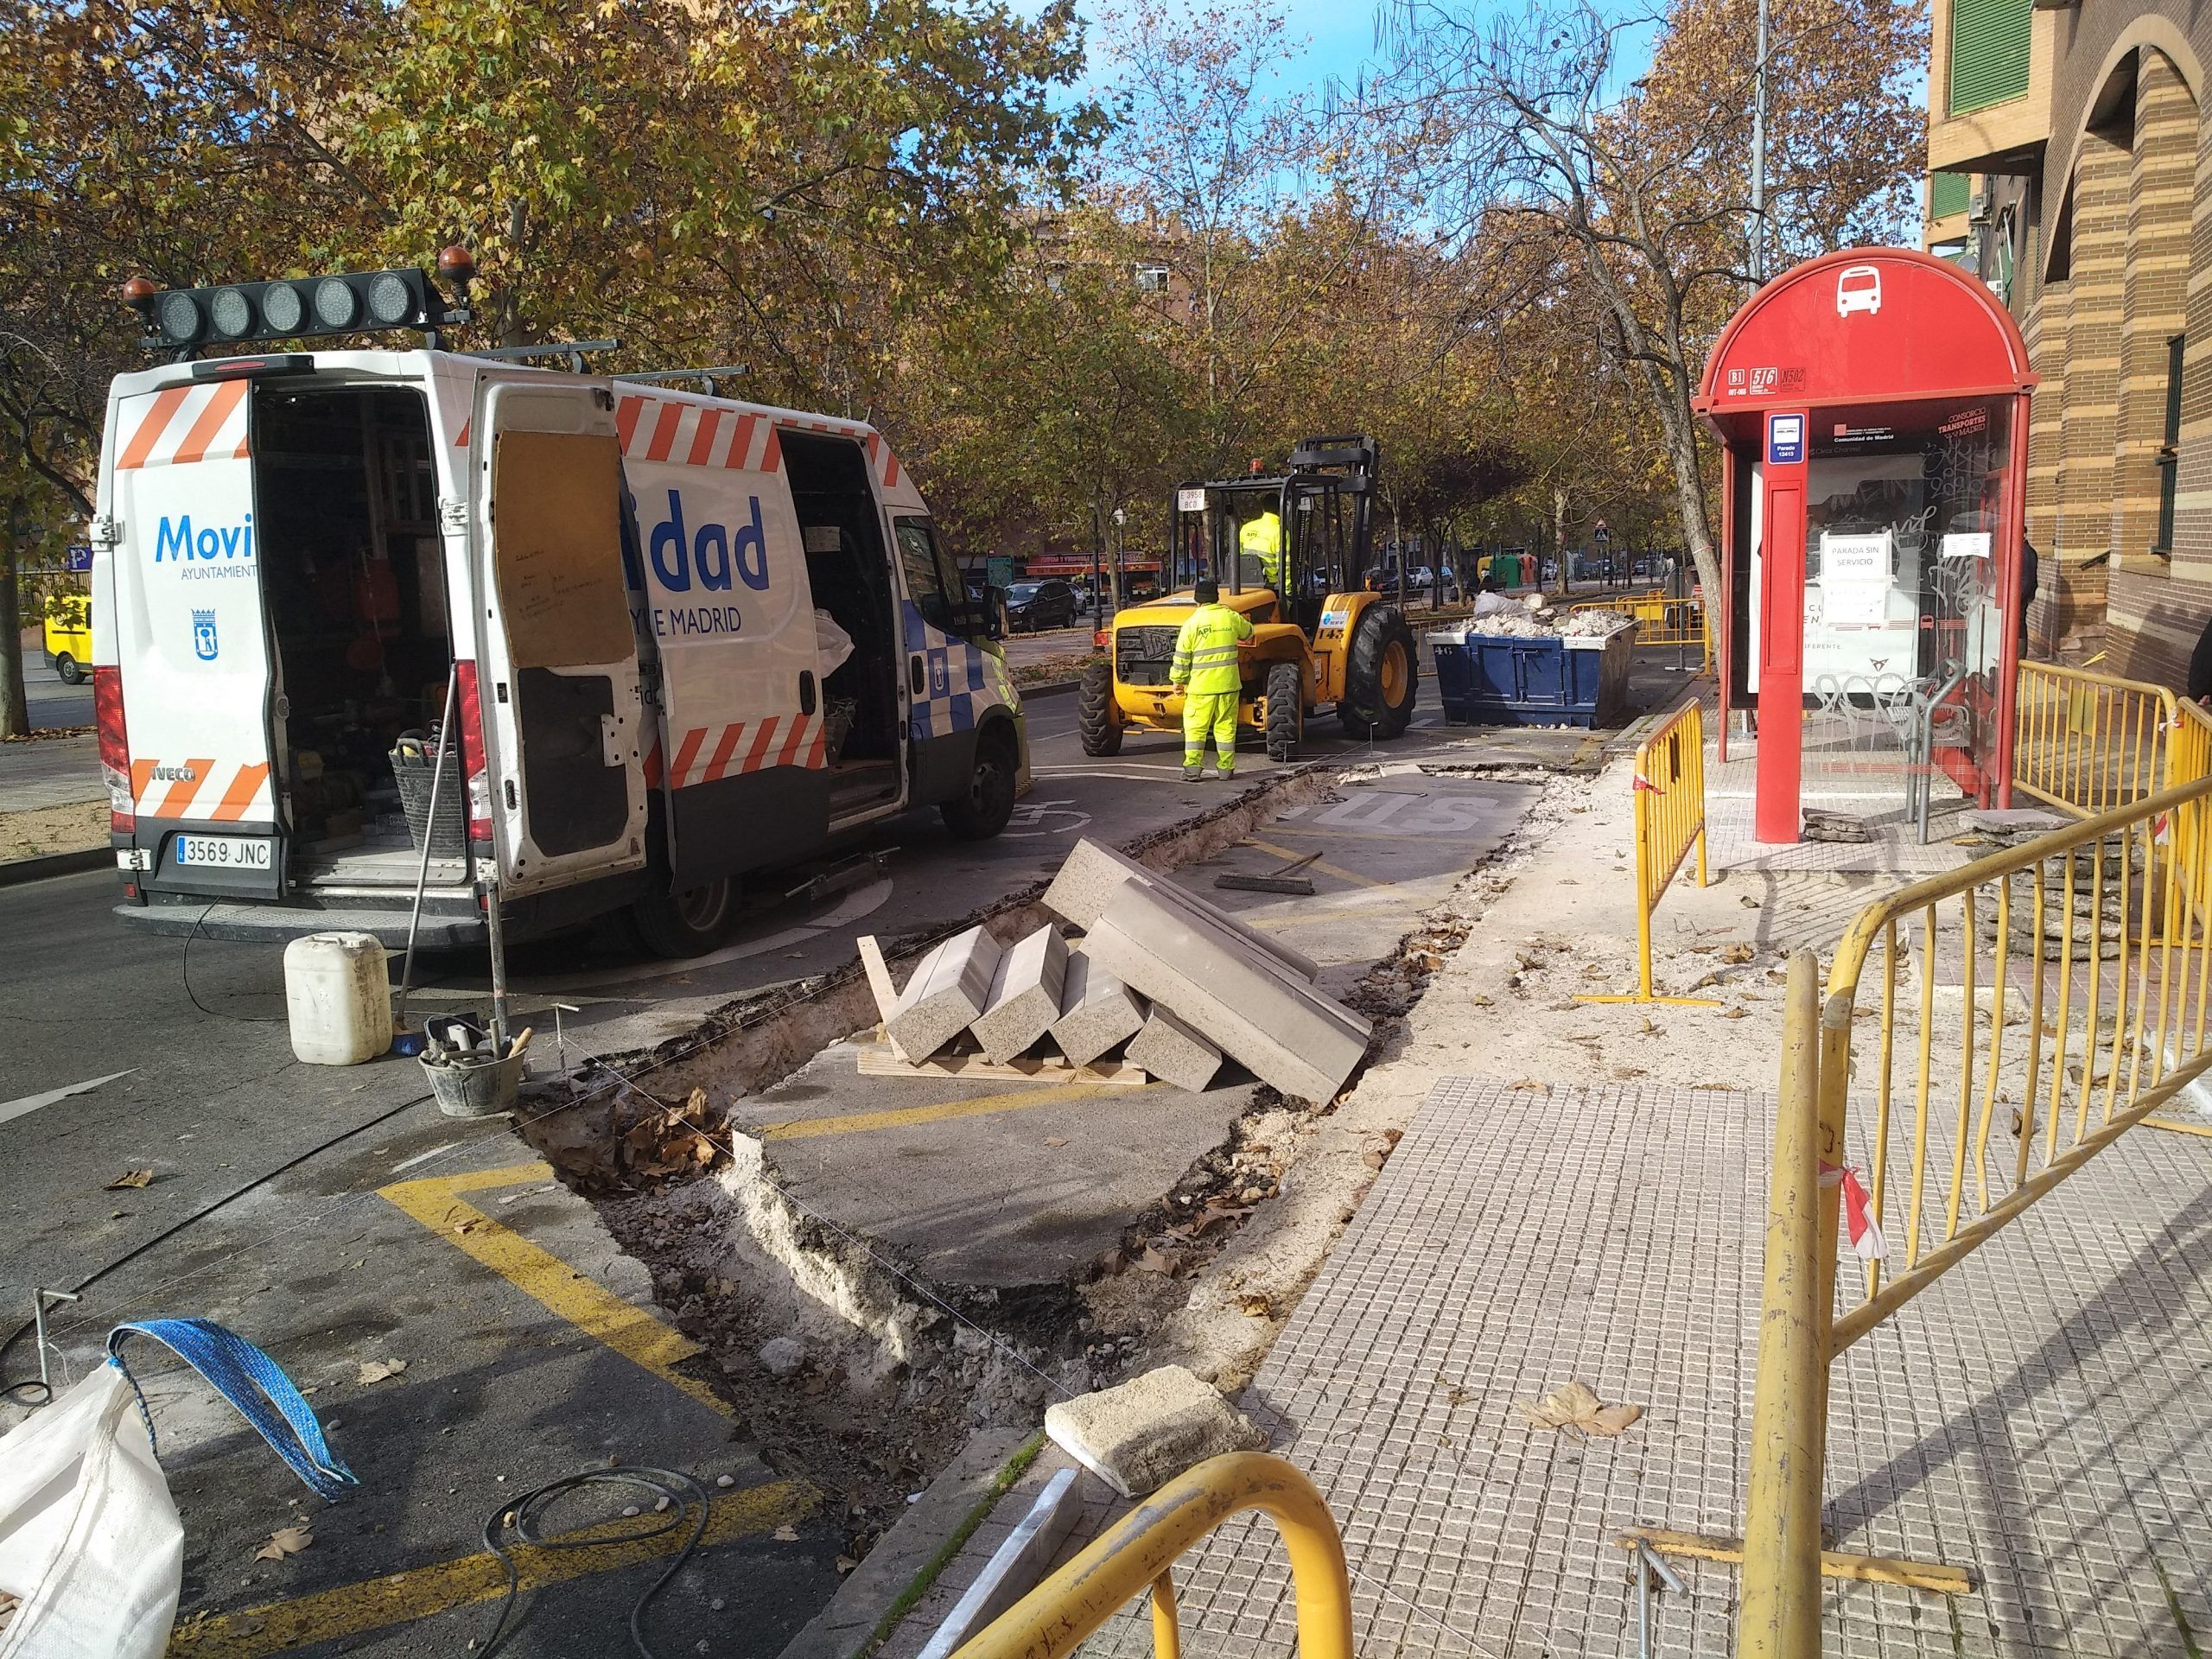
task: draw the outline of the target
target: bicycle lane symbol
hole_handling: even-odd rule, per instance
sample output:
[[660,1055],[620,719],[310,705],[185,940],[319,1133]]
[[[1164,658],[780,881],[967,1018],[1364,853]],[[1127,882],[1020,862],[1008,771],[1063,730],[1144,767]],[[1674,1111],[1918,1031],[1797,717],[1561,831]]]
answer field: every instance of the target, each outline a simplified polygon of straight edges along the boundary
[[1009,836],[1034,838],[1053,834],[1068,835],[1078,830],[1091,821],[1091,814],[1076,809],[1071,800],[1046,800],[1030,799],[1017,803],[1004,834]]

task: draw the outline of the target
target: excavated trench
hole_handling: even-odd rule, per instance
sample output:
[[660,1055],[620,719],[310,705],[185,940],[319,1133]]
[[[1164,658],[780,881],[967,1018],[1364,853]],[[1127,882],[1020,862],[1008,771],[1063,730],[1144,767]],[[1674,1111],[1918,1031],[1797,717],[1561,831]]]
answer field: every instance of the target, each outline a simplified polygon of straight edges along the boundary
[[[597,1062],[575,1106],[531,1122],[524,1133],[572,1187],[591,1200],[620,1247],[649,1267],[659,1304],[705,1352],[693,1363],[743,1414],[737,1430],[782,1472],[802,1473],[842,1503],[847,1557],[855,1561],[977,1427],[1035,1425],[1049,1399],[1106,1384],[1126,1374],[1198,1274],[1279,1190],[1300,1143],[1337,1103],[1308,1108],[1260,1084],[1226,1135],[1124,1229],[1119,1244],[1073,1273],[1012,1288],[931,1281],[888,1247],[819,1214],[779,1178],[771,1147],[727,1119],[718,1103],[771,1088],[877,1018],[858,963],[837,973],[732,1001],[685,1035],[649,1052]],[[1365,1066],[1384,1051],[1433,974],[1464,939],[1485,902],[1484,867],[1517,849],[1510,836],[1363,973],[1344,1000],[1376,1022]],[[1314,766],[1123,849],[1163,873],[1223,851],[1288,807],[1313,803],[1379,769]],[[949,925],[885,944],[897,978],[939,939],[982,921],[1007,938],[1046,922],[1041,883]],[[1526,769],[1429,767],[1437,775],[1562,782]]]

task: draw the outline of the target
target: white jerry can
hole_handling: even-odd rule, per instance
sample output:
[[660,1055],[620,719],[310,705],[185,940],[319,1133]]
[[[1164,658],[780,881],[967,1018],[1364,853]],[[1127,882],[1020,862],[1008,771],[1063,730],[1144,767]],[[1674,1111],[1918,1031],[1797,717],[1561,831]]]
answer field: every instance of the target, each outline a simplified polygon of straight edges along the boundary
[[304,1064],[351,1065],[380,1056],[392,1046],[393,1026],[386,951],[373,934],[359,931],[334,931],[309,935],[290,941],[284,951],[284,975],[291,1044],[296,1058]]

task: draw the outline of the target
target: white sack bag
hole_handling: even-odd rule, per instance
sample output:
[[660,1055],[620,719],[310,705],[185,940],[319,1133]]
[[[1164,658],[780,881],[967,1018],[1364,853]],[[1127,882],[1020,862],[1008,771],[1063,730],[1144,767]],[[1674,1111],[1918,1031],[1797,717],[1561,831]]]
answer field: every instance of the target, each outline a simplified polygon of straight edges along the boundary
[[57,1401],[0,1439],[0,1589],[22,1599],[12,1619],[0,1633],[0,1659],[160,1659],[167,1648],[181,1593],[184,1531],[127,1376],[115,1365],[103,1364]]

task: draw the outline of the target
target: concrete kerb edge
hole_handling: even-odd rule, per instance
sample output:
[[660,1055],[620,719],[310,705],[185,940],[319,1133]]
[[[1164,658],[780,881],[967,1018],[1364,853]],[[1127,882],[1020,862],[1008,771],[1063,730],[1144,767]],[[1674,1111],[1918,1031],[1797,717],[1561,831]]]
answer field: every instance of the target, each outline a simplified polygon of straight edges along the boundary
[[1016,685],[1016,690],[1021,700],[1026,701],[1073,694],[1079,688],[1080,681],[1070,680],[1029,686]]
[[888,1602],[873,1624],[866,1641],[843,1659],[865,1659],[875,1653],[946,1570],[958,1557],[970,1538],[1041,1453],[1048,1438],[1040,1427],[1019,1446],[1001,1465],[987,1489],[924,1564]]
[[101,847],[0,861],[0,888],[61,875],[112,867],[115,855],[111,847]]

